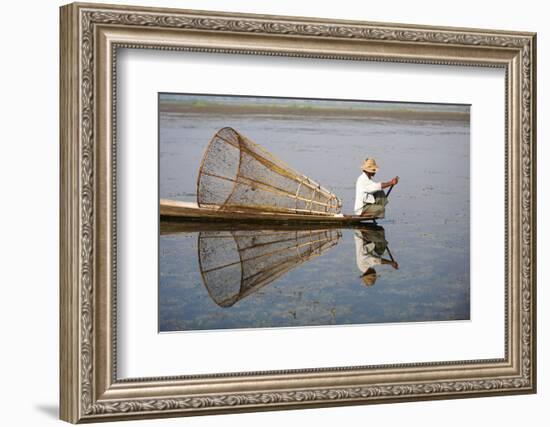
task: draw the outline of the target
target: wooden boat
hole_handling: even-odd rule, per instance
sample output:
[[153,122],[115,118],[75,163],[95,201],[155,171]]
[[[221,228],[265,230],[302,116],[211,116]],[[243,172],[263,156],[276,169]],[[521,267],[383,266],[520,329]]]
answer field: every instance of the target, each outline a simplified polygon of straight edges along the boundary
[[166,199],[160,199],[160,217],[161,221],[186,221],[209,222],[240,222],[269,224],[267,223],[286,224],[298,223],[303,224],[334,225],[340,226],[370,222],[379,218],[372,217],[343,215],[339,214],[329,215],[293,213],[264,212],[256,210],[236,209],[217,209],[209,207],[199,207],[196,203],[179,201]]

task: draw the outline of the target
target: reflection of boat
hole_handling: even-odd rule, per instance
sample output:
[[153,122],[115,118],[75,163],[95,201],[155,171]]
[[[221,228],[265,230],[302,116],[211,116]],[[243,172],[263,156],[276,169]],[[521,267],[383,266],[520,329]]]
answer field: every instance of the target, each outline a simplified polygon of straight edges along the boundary
[[[160,221],[160,235],[167,235],[185,233],[191,233],[205,231],[218,231],[253,230],[257,231],[266,230],[266,224],[259,222],[242,222],[228,221],[222,222],[200,221]],[[306,224],[295,222],[277,223],[276,229],[282,231],[310,230],[343,229],[378,230],[383,228],[379,226],[371,223],[361,223],[349,224],[344,227],[340,224],[334,223],[318,223]]]
[[203,231],[199,233],[198,241],[199,263],[202,277],[209,294],[216,304],[223,307],[231,306],[241,299],[262,288],[296,267],[320,255],[337,244],[341,236],[340,230],[334,229],[303,230],[262,230],[231,230]]
[[341,201],[334,194],[306,176],[298,172],[264,149],[232,128],[222,128],[214,136],[207,147],[200,165],[197,183],[197,204],[165,199],[160,199],[160,215],[163,220],[251,221],[268,222],[291,222],[312,223],[319,222],[345,224],[376,219],[375,217],[345,216],[341,214]]

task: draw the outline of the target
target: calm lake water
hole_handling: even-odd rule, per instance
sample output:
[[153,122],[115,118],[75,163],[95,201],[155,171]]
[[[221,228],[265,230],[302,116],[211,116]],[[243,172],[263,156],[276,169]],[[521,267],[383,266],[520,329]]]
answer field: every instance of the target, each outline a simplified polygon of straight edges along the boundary
[[[366,323],[464,320],[470,317],[469,186],[469,121],[419,118],[414,113],[382,117],[302,114],[228,113],[216,109],[211,112],[165,111],[160,110],[160,197],[196,202],[196,183],[199,164],[206,145],[218,129],[229,125],[270,151],[299,171],[320,183],[343,199],[343,213],[352,213],[356,180],[362,159],[373,156],[380,167],[376,180],[386,181],[399,174],[401,180],[391,193],[385,219],[378,222],[380,228],[315,230],[309,229],[296,230],[192,226],[172,227],[161,224],[159,263],[159,331],[209,330],[234,328],[304,326]],[[374,284],[366,285],[360,269],[372,263],[371,255],[387,260],[383,265],[373,265],[378,275]],[[415,109],[409,103],[406,110]]]

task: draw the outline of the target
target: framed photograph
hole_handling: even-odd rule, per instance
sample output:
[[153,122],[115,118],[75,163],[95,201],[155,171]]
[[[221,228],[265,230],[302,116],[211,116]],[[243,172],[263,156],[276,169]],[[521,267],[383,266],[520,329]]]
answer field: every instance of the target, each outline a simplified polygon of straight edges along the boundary
[[535,128],[536,36],[530,33],[89,4],[72,4],[61,7],[61,210],[60,356],[61,418],[72,423],[252,411],[530,393],[536,392],[536,161]]

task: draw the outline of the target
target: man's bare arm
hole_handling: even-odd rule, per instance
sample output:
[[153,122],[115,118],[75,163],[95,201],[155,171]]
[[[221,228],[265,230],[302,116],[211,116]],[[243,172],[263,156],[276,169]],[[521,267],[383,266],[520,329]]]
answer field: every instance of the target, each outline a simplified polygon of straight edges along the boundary
[[387,182],[382,182],[381,185],[382,189],[392,186],[393,186],[397,184],[399,180],[399,179],[398,175],[391,180]]

